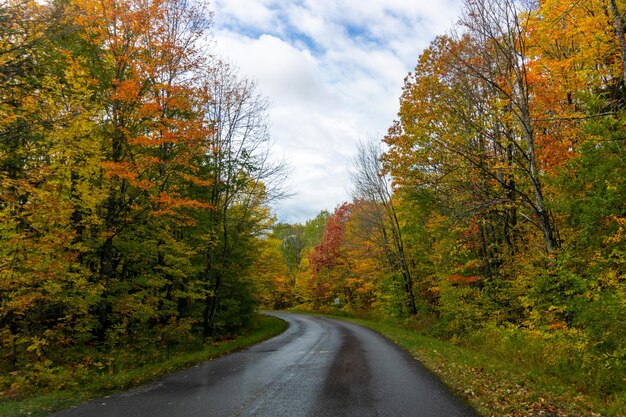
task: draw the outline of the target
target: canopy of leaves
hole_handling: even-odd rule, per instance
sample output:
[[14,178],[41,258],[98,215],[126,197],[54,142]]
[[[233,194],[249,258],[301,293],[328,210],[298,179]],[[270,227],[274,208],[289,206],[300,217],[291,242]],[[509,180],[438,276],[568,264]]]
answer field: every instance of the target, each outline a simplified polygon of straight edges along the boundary
[[282,194],[279,178],[284,177],[283,166],[268,159],[267,106],[252,82],[240,76],[233,66],[212,57],[204,44],[212,20],[203,3],[183,0],[77,0],[54,2],[10,0],[0,3],[0,391],[8,396],[26,394],[36,386],[42,390],[66,383],[55,377],[63,367],[95,367],[92,355],[145,346],[169,347],[194,340],[236,332],[248,323],[260,301],[253,293],[257,285],[248,272],[255,259],[268,251],[259,242],[272,222],[268,203]]

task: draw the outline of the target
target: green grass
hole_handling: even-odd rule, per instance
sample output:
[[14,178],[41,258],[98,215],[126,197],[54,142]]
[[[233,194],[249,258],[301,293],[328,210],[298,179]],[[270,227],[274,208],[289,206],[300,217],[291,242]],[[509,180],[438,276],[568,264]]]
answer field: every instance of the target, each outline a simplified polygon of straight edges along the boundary
[[562,381],[567,379],[546,371],[545,366],[520,366],[515,359],[516,352],[510,352],[508,359],[505,354],[495,355],[487,351],[481,351],[481,346],[460,346],[449,341],[437,339],[420,333],[404,323],[385,320],[355,318],[341,313],[337,315],[323,315],[352,322],[371,329],[381,334],[408,352],[434,373],[458,395],[469,403],[484,417],[520,417],[540,415],[554,417],[591,417],[595,416],[618,417],[626,417],[626,399],[623,395],[611,397],[578,392],[575,388]]
[[[88,377],[89,383],[68,383],[69,388],[51,392],[35,392],[30,396],[16,400],[7,400],[0,402],[0,416],[7,417],[28,416],[32,417],[43,416],[48,414],[88,400],[140,385],[150,383],[166,375],[253,345],[283,332],[288,326],[286,322],[277,318],[269,316],[260,316],[257,322],[248,332],[234,339],[216,342],[188,352],[176,352],[168,358],[159,357],[159,360],[135,367],[126,366],[120,367],[112,374],[101,374],[94,373]],[[146,362],[145,360],[132,362],[132,358],[126,358],[125,364]],[[82,375],[81,380],[87,379]]]

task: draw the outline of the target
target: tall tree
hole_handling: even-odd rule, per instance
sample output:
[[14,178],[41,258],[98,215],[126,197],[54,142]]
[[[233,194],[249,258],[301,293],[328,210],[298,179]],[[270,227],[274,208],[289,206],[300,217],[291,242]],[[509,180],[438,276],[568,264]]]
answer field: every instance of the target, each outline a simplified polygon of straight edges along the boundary
[[[102,90],[102,105],[106,111],[102,119],[104,159],[102,163],[106,199],[102,206],[103,218],[97,250],[99,283],[103,289],[99,305],[99,336],[102,341],[111,325],[111,314],[116,312],[125,323],[124,312],[115,306],[115,294],[118,288],[123,289],[136,272],[135,263],[128,253],[142,225],[151,217],[157,221],[164,216],[174,218],[177,210],[203,205],[182,195],[180,188],[193,181],[194,168],[187,162],[203,151],[201,144],[208,131],[200,116],[199,99],[190,81],[205,63],[199,45],[200,36],[204,34],[210,22],[199,7],[183,0],[152,1],[116,0],[97,2],[86,0],[75,2],[77,24],[84,29],[83,39],[91,47],[93,59],[98,65],[93,72]],[[156,288],[145,287],[144,298],[135,295],[131,311],[143,310],[143,318],[158,315],[155,293],[161,287],[170,285],[171,277],[165,276]],[[161,272],[166,269],[163,250],[167,226],[159,232],[162,237],[156,237],[157,264]]]
[[533,118],[531,103],[533,92],[533,85],[528,69],[528,63],[531,58],[528,46],[529,24],[532,8],[523,8],[520,3],[513,0],[498,1],[492,0],[470,0],[465,3],[466,10],[461,22],[469,35],[479,42],[473,45],[479,49],[479,55],[493,58],[476,65],[467,59],[461,59],[462,64],[470,74],[485,81],[499,92],[504,100],[513,119],[512,127],[518,140],[513,143],[521,151],[526,163],[522,166],[533,190],[534,198],[531,204],[544,240],[547,253],[551,254],[559,245],[556,227],[546,205],[536,152],[536,128]]
[[266,207],[270,200],[284,196],[281,179],[284,179],[285,164],[272,161],[269,152],[270,143],[267,121],[267,101],[257,93],[253,82],[240,76],[234,66],[219,60],[204,76],[202,84],[208,99],[203,108],[205,120],[214,128],[213,134],[207,138],[209,150],[200,161],[206,179],[212,183],[210,194],[205,198],[214,208],[202,226],[211,239],[206,246],[206,265],[202,276],[205,284],[205,305],[203,315],[203,329],[205,336],[209,336],[213,331],[224,283],[233,277],[238,271],[229,268],[235,255],[245,241],[243,233],[260,233],[266,226],[266,220],[259,216],[261,207]]
[[410,314],[415,315],[417,312],[413,287],[413,278],[400,224],[394,204],[390,177],[385,174],[382,161],[383,152],[380,146],[371,141],[358,144],[357,154],[353,161],[352,183],[353,187],[353,198],[357,201],[368,201],[371,213],[370,220],[375,226],[391,267],[397,271],[402,278],[402,284],[405,294],[405,302]]

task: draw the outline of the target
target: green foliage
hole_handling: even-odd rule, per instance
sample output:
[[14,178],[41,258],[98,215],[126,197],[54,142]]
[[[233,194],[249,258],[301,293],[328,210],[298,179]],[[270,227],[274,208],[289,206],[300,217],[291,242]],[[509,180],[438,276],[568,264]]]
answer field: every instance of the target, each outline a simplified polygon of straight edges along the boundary
[[[254,316],[247,328],[241,329],[237,335],[217,342],[205,343],[195,335],[192,339],[181,338],[167,349],[160,343],[143,346],[130,346],[105,353],[93,350],[76,354],[81,360],[65,367],[40,367],[31,376],[37,375],[37,385],[26,375],[0,377],[0,384],[6,384],[5,378],[13,383],[12,397],[29,392],[33,394],[23,399],[8,398],[0,403],[0,414],[7,417],[27,415],[38,416],[47,415],[56,410],[69,407],[82,401],[153,381],[163,376],[249,346],[279,334],[287,328],[287,323],[277,318],[266,316]],[[169,331],[175,331],[175,327],[169,327]]]
[[309,257],[315,246],[319,244],[322,239],[330,213],[323,210],[313,219],[306,221],[304,225],[296,224],[279,223],[272,226],[270,235],[260,240],[258,257],[254,261],[255,280],[258,292],[258,297],[266,308],[282,309],[292,307],[296,304],[310,303],[320,308],[320,299],[314,292],[309,266]]
[[281,243],[280,249],[291,278],[294,280],[300,266],[303,251],[307,246],[311,246],[310,242],[315,241],[315,237],[311,236],[311,225],[305,235],[306,226],[298,224],[293,225],[284,223],[280,223],[275,225],[272,229],[272,235],[279,239]]
[[327,220],[330,215],[329,211],[323,210],[313,219],[309,220],[305,222],[304,228],[302,234],[302,239],[304,243],[304,248],[311,248],[318,244],[321,240],[324,232]]
[[446,337],[451,337],[457,335],[471,333],[483,326],[488,320],[488,313],[485,305],[483,293],[478,288],[468,285],[461,284],[455,285],[449,282],[444,281],[439,288],[439,299],[440,305],[438,309],[440,316],[440,323],[434,333]]
[[[200,4],[183,1],[116,1],[75,0],[58,2],[7,0],[0,7],[0,243],[0,396],[11,397],[33,394],[37,389],[61,389],[70,379],[68,373],[75,372],[79,379],[96,371],[115,375],[125,363],[117,360],[127,348],[175,350],[202,337],[211,340],[235,334],[252,322],[258,302],[249,270],[260,246],[256,243],[272,223],[267,201],[280,194],[273,181],[282,175],[281,168],[267,162],[268,141],[265,102],[254,90],[254,84],[238,76],[234,67],[206,55],[199,43],[211,20]],[[116,21],[116,31],[107,31],[107,21]],[[220,114],[232,114],[233,120],[226,121]]]

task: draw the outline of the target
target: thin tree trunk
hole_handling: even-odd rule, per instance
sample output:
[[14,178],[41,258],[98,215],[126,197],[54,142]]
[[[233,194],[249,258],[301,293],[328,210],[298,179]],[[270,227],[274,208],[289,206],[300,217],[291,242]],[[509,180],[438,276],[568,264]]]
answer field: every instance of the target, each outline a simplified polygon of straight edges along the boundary
[[506,190],[507,202],[509,206],[507,210],[507,217],[505,221],[505,228],[504,232],[505,236],[505,240],[510,250],[515,250],[515,229],[517,225],[517,209],[515,205],[516,183],[515,177],[513,173],[514,159],[513,155],[514,149],[513,144],[509,143],[507,146],[507,164],[509,171],[507,174],[508,177]]
[[102,247],[100,259],[100,282],[104,289],[98,305],[98,321],[99,325],[97,333],[97,337],[100,342],[104,341],[106,337],[106,332],[110,324],[109,319],[109,306],[108,295],[110,279],[112,275],[113,267],[113,242],[112,237],[108,237]]
[[[210,293],[208,292],[205,297],[204,301],[203,316],[203,337],[206,338],[210,336],[211,330],[211,319],[212,303],[214,302],[213,297],[214,293]],[[207,255],[207,265],[205,271],[205,281],[208,286],[212,282],[213,278],[214,251],[210,249]]]
[[205,332],[205,338],[210,336],[213,334],[217,309],[219,304],[219,294],[221,283],[220,274],[218,273],[215,278],[215,282],[214,286],[213,293],[210,298],[210,307],[207,312]]
[[527,89],[522,78],[522,74],[518,74],[518,86],[522,95],[518,104],[521,113],[521,117],[523,125],[524,137],[527,149],[527,157],[529,165],[529,173],[535,199],[535,209],[543,235],[547,254],[551,254],[558,247],[558,243],[555,238],[554,228],[547,210],[545,204],[536,158],[536,154],[534,146],[534,134],[531,122],[530,113],[526,93]]
[[615,33],[618,40],[620,51],[622,67],[622,85],[626,90],[626,40],[624,36],[624,22],[615,0],[610,0],[609,2],[614,19],[614,23]]
[[392,202],[390,200],[384,205],[388,205],[387,209],[389,218],[390,218],[392,225],[392,234],[401,265],[402,277],[403,275],[405,290],[409,311],[411,315],[416,315],[417,311],[414,292],[413,289],[413,281],[409,266],[406,259],[402,237],[398,220],[394,208],[393,210]]

